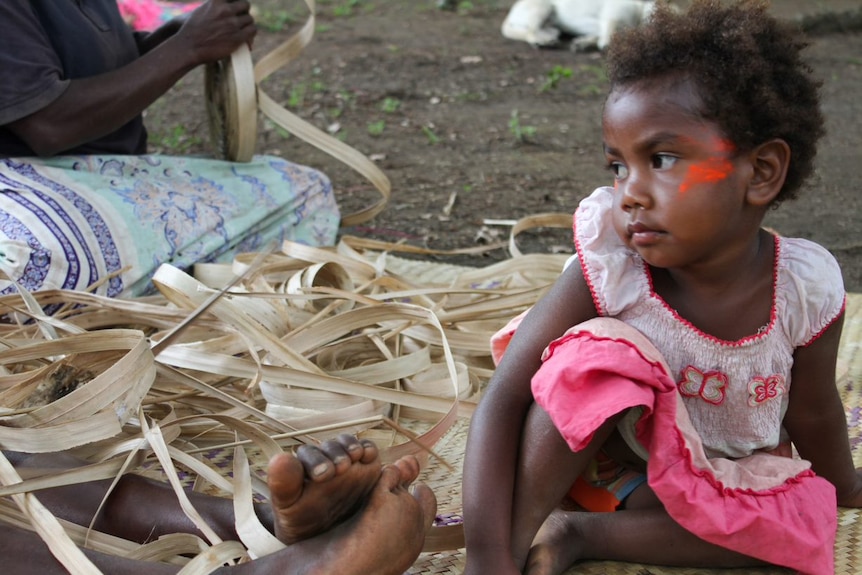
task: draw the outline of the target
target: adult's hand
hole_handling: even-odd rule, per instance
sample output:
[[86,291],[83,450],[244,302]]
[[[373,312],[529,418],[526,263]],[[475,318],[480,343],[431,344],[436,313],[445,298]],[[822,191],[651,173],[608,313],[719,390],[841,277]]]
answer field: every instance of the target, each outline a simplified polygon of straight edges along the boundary
[[[154,31],[140,38],[139,45],[142,54],[148,52],[165,41],[175,36],[181,29],[187,37],[183,40],[190,43],[191,47],[186,55],[190,54],[202,63],[206,63],[223,58],[225,49],[230,53],[243,43],[251,44],[257,31],[253,18],[250,14],[250,6],[247,1],[227,0],[212,0],[202,4],[194,11],[182,14],[170,20]],[[196,55],[199,47],[203,48],[204,54]],[[209,55],[215,48],[215,57]]]
[[249,14],[250,4],[245,0],[209,0],[191,13],[172,40],[177,46],[173,48],[187,55],[195,65],[216,61],[227,57],[242,44],[247,43],[250,47],[257,32],[253,17]]

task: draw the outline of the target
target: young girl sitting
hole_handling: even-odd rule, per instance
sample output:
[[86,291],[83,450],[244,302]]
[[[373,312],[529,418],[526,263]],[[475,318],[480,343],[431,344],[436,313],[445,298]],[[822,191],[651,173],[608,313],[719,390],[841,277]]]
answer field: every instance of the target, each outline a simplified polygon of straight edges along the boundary
[[[471,423],[463,485],[468,575],[556,575],[583,558],[697,567],[738,567],[775,564],[818,575],[832,574],[837,505],[862,507],[862,472],[853,468],[843,408],[835,385],[835,366],[845,300],[840,269],[828,251],[806,240],[779,237],[760,227],[768,209],[794,196],[812,170],[817,141],[823,132],[817,84],[799,54],[806,45],[794,28],[769,16],[764,2],[696,0],[684,14],[660,6],[649,25],[617,34],[606,54],[611,88],[603,113],[603,148],[615,187],[599,189],[580,203],[574,217],[576,255],[546,297],[491,342],[501,361]],[[579,505],[576,512],[559,507],[566,496]],[[801,457],[792,458],[791,441]]]

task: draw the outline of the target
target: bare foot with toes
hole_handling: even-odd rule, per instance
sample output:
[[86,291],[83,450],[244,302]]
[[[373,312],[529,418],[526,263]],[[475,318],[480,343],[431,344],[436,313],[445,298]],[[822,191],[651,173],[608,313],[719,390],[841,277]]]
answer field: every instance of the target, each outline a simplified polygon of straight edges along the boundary
[[[436,498],[425,484],[413,484],[420,472],[418,460],[412,456],[403,457],[394,463],[382,467],[374,444],[343,435],[337,441],[299,450],[296,456],[285,454],[274,457],[270,463],[269,478],[276,535],[284,542],[293,544],[288,549],[292,551],[291,566],[305,573],[337,573],[341,575],[402,575],[419,555],[436,512]],[[269,573],[269,567],[277,567],[278,553],[264,558],[260,573]]]
[[275,456],[270,460],[267,480],[270,490],[275,534],[284,544],[290,544],[315,536],[332,528],[357,512],[380,477],[382,468],[377,448],[373,443],[346,434],[317,446],[304,445],[299,448],[295,456],[285,453]]
[[419,463],[414,456],[406,456],[391,464],[384,466],[379,479],[370,494],[366,503],[354,517],[332,531],[328,565],[331,573],[363,575],[373,573],[377,575],[401,575],[411,566],[421,552],[425,537],[432,524],[436,511],[436,499],[430,488],[423,484],[413,484],[420,471]]

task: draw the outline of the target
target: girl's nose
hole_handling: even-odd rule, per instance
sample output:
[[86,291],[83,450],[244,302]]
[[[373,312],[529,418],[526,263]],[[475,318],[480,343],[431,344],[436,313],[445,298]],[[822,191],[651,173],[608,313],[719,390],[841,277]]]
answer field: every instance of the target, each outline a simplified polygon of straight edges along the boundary
[[647,183],[632,170],[624,181],[617,181],[617,186],[618,192],[621,192],[621,204],[624,210],[628,211],[639,208],[643,209],[651,207],[652,203],[652,198]]

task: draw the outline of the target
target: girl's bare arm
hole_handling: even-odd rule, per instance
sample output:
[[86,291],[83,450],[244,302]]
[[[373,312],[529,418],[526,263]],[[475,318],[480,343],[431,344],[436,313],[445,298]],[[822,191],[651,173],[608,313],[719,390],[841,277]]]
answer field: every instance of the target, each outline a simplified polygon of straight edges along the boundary
[[801,457],[810,461],[814,472],[828,480],[836,487],[838,505],[850,507],[862,507],[862,471],[854,468],[849,442],[845,413],[835,381],[837,353],[844,318],[843,313],[820,337],[806,347],[797,349],[794,356],[789,406],[783,422]]
[[530,385],[531,378],[541,365],[540,356],[545,347],[570,327],[597,315],[579,265],[575,262],[564,272],[551,289],[534,307],[518,328],[473,417],[466,452],[463,489],[466,536],[469,556],[467,573],[504,573],[514,568],[509,548],[515,471],[521,446],[521,432],[527,412],[533,401]]

